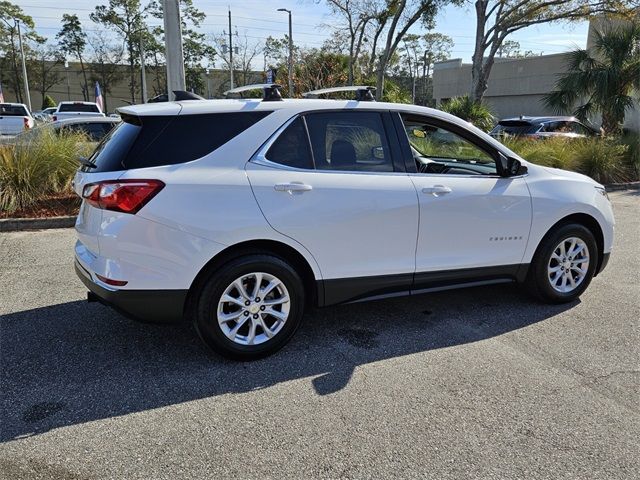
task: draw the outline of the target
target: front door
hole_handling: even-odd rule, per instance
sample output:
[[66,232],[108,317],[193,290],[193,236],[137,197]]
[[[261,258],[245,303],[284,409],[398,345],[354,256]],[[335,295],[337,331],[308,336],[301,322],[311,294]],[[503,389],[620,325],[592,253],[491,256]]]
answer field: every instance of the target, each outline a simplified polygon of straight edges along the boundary
[[[497,173],[496,152],[480,138],[458,126],[427,117],[402,115],[402,119],[417,170],[411,174],[420,202],[420,224],[416,255],[416,288],[427,287],[431,280],[448,279],[464,281],[468,278],[488,278],[516,272],[525,252],[531,223],[531,198],[523,177],[502,178]],[[430,272],[444,272],[434,276]]]

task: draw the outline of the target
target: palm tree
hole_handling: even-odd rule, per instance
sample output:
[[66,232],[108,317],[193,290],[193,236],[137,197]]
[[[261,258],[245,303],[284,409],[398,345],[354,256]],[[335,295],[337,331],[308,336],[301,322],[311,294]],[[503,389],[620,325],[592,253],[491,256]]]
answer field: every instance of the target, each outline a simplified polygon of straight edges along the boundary
[[468,95],[455,97],[443,102],[439,108],[441,110],[456,116],[474,125],[484,131],[489,131],[495,126],[495,118],[491,109],[488,105],[482,102],[476,102]]
[[[602,127],[606,134],[615,134],[620,132],[627,110],[633,108],[633,94],[640,92],[640,23],[635,22],[627,26],[596,33],[595,43],[591,50],[575,50],[569,54],[568,71],[557,81],[556,90],[546,95],[543,100],[545,105],[559,113],[567,113],[573,111],[573,115],[584,121],[590,116],[599,111],[602,115]],[[580,104],[574,109],[576,102]]]

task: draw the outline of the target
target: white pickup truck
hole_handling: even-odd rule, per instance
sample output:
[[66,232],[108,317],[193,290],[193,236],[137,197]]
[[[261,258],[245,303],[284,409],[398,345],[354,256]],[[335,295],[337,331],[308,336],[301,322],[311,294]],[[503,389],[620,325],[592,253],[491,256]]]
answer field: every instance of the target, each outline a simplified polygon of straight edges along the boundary
[[56,111],[53,114],[53,121],[62,120],[64,119],[75,118],[79,116],[88,117],[105,117],[105,115],[97,104],[93,102],[75,101],[64,101],[59,104]]
[[26,105],[18,103],[0,103],[0,135],[16,135],[34,126],[34,120],[26,106]]

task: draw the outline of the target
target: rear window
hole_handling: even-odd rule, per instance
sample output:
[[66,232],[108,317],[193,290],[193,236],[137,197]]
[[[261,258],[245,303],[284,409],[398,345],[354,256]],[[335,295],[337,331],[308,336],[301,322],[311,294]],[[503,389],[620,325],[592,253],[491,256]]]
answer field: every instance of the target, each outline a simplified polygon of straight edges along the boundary
[[17,105],[0,104],[0,116],[28,116],[28,113],[25,107]]
[[98,146],[91,159],[98,167],[94,169],[82,168],[89,172],[101,172],[134,169],[184,163],[200,158],[212,152],[272,112],[261,111],[259,112],[241,112],[174,116],[154,116],[130,117],[123,115],[123,122],[111,132]]
[[96,106],[98,105],[77,103],[78,104],[61,104],[58,109],[59,112],[81,112],[100,113],[100,109]]
[[540,124],[531,124],[530,122],[522,121],[501,121],[491,132],[492,135],[498,134],[521,135],[532,134],[537,132],[540,128]]

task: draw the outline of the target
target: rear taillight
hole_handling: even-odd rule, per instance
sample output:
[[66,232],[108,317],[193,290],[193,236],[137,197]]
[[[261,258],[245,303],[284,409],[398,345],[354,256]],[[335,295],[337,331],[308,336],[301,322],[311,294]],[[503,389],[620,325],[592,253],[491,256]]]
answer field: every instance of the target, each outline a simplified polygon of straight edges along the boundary
[[156,180],[115,180],[111,181],[104,181],[85,185],[82,196],[88,203],[98,208],[126,213],[135,214],[158,193],[165,185],[162,181]]
[[27,130],[30,128],[29,119],[29,117],[23,117],[23,119],[24,129]]

